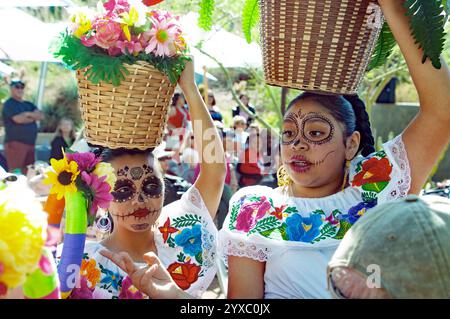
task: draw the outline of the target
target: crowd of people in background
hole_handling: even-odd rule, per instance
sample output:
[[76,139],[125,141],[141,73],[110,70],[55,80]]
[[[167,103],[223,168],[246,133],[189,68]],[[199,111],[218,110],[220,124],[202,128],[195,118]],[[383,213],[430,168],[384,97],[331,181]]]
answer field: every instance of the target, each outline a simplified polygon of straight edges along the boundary
[[[244,111],[238,106],[231,109],[232,123],[228,128],[224,123],[224,117],[216,106],[216,100],[213,92],[209,90],[205,101],[212,118],[222,140],[227,163],[227,173],[221,202],[216,220],[217,226],[221,227],[227,213],[229,200],[236,191],[243,187],[261,184],[271,186],[277,185],[276,172],[278,160],[278,141],[275,134],[271,134],[267,129],[261,127],[253,120],[256,110],[249,102],[249,98],[245,95],[240,95],[240,100],[252,114]],[[167,194],[178,188],[172,186],[175,182],[178,186],[179,197],[184,188],[194,183],[200,172],[199,156],[192,131],[192,124],[189,117],[189,107],[181,93],[176,93],[172,100],[164,142],[156,152],[157,156],[166,175]],[[168,200],[177,198],[176,194],[167,196]],[[175,177],[181,178],[183,182],[173,178]],[[204,100],[206,95],[202,94]]]

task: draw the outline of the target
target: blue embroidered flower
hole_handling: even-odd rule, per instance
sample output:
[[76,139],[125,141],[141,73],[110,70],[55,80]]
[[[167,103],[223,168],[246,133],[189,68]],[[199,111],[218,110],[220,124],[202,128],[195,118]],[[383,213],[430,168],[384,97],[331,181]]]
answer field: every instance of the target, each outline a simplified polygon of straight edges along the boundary
[[341,218],[353,225],[359,218],[365,214],[368,209],[372,208],[377,205],[377,201],[376,199],[368,202],[362,202],[350,208],[347,214],[342,215]]
[[182,232],[175,237],[175,241],[176,245],[183,247],[183,251],[187,254],[192,256],[196,256],[198,254],[202,252],[201,226],[201,225],[197,224],[192,227],[184,229]]
[[303,217],[298,214],[294,214],[286,219],[286,223],[287,227],[286,229],[286,233],[290,241],[310,242],[314,240],[320,233],[320,229],[319,229],[323,222],[321,214],[313,214],[306,218]]
[[102,274],[103,273],[106,275],[101,281],[102,284],[110,284],[114,289],[118,290],[118,289],[120,285],[120,281],[122,280],[122,276],[120,274],[112,272],[113,271],[103,268],[102,270]]

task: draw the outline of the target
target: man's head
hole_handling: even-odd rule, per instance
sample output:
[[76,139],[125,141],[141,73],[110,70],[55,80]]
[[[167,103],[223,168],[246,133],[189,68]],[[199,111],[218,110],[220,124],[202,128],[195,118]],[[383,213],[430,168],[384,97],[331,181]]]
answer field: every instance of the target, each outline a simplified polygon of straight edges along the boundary
[[450,200],[436,196],[427,196],[419,197],[412,195],[407,198],[386,203],[378,206],[360,218],[344,237],[328,266],[328,275],[329,287],[334,295],[341,298],[397,298],[401,299],[420,298],[450,298]]
[[10,84],[10,89],[11,97],[17,100],[21,101],[23,100],[25,84],[21,80],[17,79],[18,80],[12,80]]

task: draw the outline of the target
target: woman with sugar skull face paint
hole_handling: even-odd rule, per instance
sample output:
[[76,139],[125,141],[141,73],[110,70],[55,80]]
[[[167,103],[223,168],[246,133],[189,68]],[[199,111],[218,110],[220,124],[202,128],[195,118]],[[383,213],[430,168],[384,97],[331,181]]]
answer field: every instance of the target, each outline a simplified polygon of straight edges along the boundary
[[[178,82],[190,107],[191,119],[202,125],[194,125],[194,137],[199,146],[211,146],[215,149],[214,160],[201,158],[201,171],[199,177],[192,187],[177,201],[163,207],[164,197],[164,187],[163,172],[152,150],[120,149],[99,149],[102,160],[111,164],[117,179],[112,190],[113,199],[108,210],[109,219],[99,219],[99,227],[112,230],[110,235],[101,242],[87,242],[80,272],[80,286],[72,291],[71,298],[111,298],[115,299],[166,298],[181,298],[200,297],[213,280],[216,271],[214,263],[217,231],[213,222],[221,197],[226,172],[223,147],[212,120],[194,81],[193,62],[188,62]],[[204,156],[209,156],[205,150]]]
[[349,288],[356,287],[365,293],[355,292],[343,297],[389,297],[384,290],[368,291],[361,288],[361,274],[350,269],[330,269],[330,275],[327,279],[327,265],[348,229],[373,207],[384,202],[419,193],[437,159],[450,139],[450,75],[446,63],[437,71],[428,60],[422,64],[422,53],[410,35],[408,19],[404,14],[403,0],[379,0],[379,4],[404,56],[419,96],[421,107],[419,114],[400,135],[384,144],[381,150],[375,152],[370,126],[363,102],[356,96],[321,95],[314,93],[304,93],[292,101],[284,117],[281,140],[281,166],[278,175],[280,187],[276,189],[260,186],[247,187],[238,191],[231,200],[229,213],[219,234],[219,253],[228,265],[228,298],[329,298],[333,296],[328,288],[335,292],[348,292]]

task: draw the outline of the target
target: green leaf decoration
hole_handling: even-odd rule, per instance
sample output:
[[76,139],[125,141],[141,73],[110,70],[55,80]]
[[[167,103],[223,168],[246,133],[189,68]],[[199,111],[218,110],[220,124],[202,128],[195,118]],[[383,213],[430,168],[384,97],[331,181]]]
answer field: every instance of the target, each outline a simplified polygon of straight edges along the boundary
[[378,193],[376,192],[372,192],[368,191],[370,192],[363,192],[362,194],[362,198],[364,202],[370,202],[378,198]]
[[264,231],[270,230],[276,228],[278,228],[280,226],[279,222],[277,218],[273,216],[272,216],[263,219],[259,221],[258,222],[254,228],[248,232],[248,235],[255,233],[255,232],[260,233]]
[[249,197],[248,200],[248,201],[253,202],[259,202],[261,201],[261,197],[255,196],[251,196],[253,197]]
[[298,211],[296,207],[292,207],[290,206],[286,208],[283,212],[284,213],[298,213]]
[[269,201],[272,207],[274,207],[274,204],[272,199],[270,198],[269,197]]
[[230,230],[234,230],[235,228],[234,224],[235,224],[239,211],[240,206],[239,203],[237,203],[232,206],[232,207],[230,219],[230,224],[229,226]]
[[385,157],[386,157],[386,152],[384,150],[380,150],[373,154],[373,156],[378,157],[376,158],[381,159]]
[[181,253],[177,255],[177,261],[181,263],[184,263],[186,257],[183,252],[179,252]]
[[321,209],[320,209],[313,211],[312,214],[326,215],[324,211]]
[[346,233],[351,227],[352,225],[346,221],[344,220],[343,219],[340,223],[340,227],[337,233],[333,238],[338,240],[343,239],[343,238]]
[[370,183],[362,185],[362,189],[365,191],[380,193],[389,183],[390,182],[379,182],[375,183]]
[[340,210],[336,209],[332,211],[332,213],[333,217],[337,218],[335,217],[342,215],[342,212]]
[[67,30],[60,34],[59,38],[51,44],[51,49],[55,57],[60,59],[69,67],[75,70],[85,70],[84,74],[92,83],[97,84],[101,82],[109,83],[115,86],[119,86],[121,82],[129,73],[124,64],[134,64],[138,61],[145,61],[151,64],[161,72],[168,76],[169,80],[172,84],[176,84],[184,68],[186,61],[191,60],[189,56],[159,57],[142,52],[136,56],[131,55],[109,56],[104,49],[91,47],[87,47],[82,44],[80,39],[70,35]]
[[214,10],[215,5],[215,1],[213,0],[201,0],[199,4],[200,8],[199,12],[199,16],[198,23],[199,27],[207,31],[211,30],[212,26],[212,18]]
[[197,215],[188,214],[180,217],[178,217],[173,219],[173,227],[179,228],[182,227],[186,227],[193,226],[198,223],[201,223],[201,217]]
[[202,265],[203,263],[202,253],[201,252],[196,255],[195,256],[195,260],[196,260],[198,264]]
[[320,235],[312,241],[314,242],[318,242],[325,239],[329,237],[333,237],[335,235],[336,231],[336,226],[334,226],[329,223],[327,223],[320,231]]
[[375,69],[385,64],[387,59],[391,54],[396,44],[396,41],[386,21],[383,25],[370,62],[367,71]]
[[406,15],[410,17],[410,25],[412,34],[416,41],[423,50],[422,64],[428,57],[431,61],[433,66],[437,69],[441,69],[440,55],[443,50],[445,40],[443,7],[441,1],[425,0],[406,0],[404,5],[407,9]]
[[175,248],[176,245],[174,239],[173,240],[172,236],[169,236],[168,240],[167,241],[168,246],[172,248]]
[[243,32],[248,43],[251,43],[252,39],[252,37],[251,33],[253,28],[258,24],[260,17],[259,11],[258,0],[246,0],[246,1],[243,8],[242,19],[242,24]]

